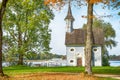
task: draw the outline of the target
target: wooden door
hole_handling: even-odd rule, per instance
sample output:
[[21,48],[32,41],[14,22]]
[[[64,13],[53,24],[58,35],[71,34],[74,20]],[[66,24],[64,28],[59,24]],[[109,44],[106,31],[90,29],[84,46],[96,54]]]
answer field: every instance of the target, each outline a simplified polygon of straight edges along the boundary
[[82,66],[82,58],[77,58],[77,66]]

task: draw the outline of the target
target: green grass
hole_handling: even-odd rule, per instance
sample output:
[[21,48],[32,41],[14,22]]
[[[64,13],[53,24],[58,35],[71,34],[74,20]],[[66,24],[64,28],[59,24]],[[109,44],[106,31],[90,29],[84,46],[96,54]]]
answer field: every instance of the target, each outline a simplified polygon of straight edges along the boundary
[[[21,66],[10,66],[12,67],[7,67],[3,68],[4,73],[7,74],[18,74],[29,73],[44,72],[66,72],[77,73],[84,72],[84,67],[35,67]],[[120,75],[120,67],[93,67],[93,73],[96,74],[115,74]]]
[[93,67],[93,73],[100,74],[115,74],[120,75],[120,67]]
[[13,74],[17,74],[30,73],[43,72],[70,72],[74,73],[83,72],[84,70],[84,68],[83,67],[79,68],[81,67],[34,67],[20,66],[10,66],[12,67],[7,67],[3,68],[4,73],[9,75],[10,73],[10,75]]
[[[10,67],[4,67],[3,69],[4,73],[10,76],[13,76],[19,74],[36,73],[49,72],[66,72],[75,73],[79,73],[84,72],[84,67],[35,67],[21,66],[12,66]],[[93,70],[93,74],[113,74],[120,75],[120,67],[93,67],[92,70]],[[101,80],[116,80],[118,79],[106,78],[98,78]]]

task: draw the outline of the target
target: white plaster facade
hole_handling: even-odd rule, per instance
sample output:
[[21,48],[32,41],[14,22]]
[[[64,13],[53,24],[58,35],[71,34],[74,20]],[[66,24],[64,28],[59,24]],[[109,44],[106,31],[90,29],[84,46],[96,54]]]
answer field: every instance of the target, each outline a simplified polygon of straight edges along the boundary
[[[78,66],[77,62],[78,64],[77,59],[80,58],[81,58],[82,64],[81,62],[81,66],[85,66],[85,59],[84,50],[84,46],[66,46],[66,50],[67,60],[67,66]],[[102,60],[101,51],[101,47],[99,46],[95,47],[93,47],[93,52],[92,61],[91,65],[92,63],[92,66],[102,66]]]
[[[70,4],[69,2],[68,8],[68,12],[66,18],[65,16],[66,26],[66,37],[65,42],[66,48],[67,62],[67,66],[85,66],[85,61],[84,48],[86,36],[86,32],[85,31],[87,30],[81,29],[73,29],[73,23],[75,19],[74,18],[72,15],[72,13]],[[94,45],[98,45],[99,46],[94,46],[92,50],[92,63],[91,61],[92,66],[102,66],[102,58],[101,53],[102,55],[101,46],[99,45],[102,45],[104,41],[104,37],[102,36],[101,38],[101,35],[103,35],[102,32],[103,34],[102,30],[98,29],[94,29],[93,31],[94,35],[93,34]]]

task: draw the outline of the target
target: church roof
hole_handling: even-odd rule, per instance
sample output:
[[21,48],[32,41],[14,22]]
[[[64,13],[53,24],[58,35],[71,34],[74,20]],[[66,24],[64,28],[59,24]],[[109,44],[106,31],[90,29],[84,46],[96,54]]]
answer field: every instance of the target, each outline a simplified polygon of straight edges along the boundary
[[[70,33],[66,32],[65,44],[68,45],[85,45],[86,37],[86,30],[84,29],[75,29]],[[102,29],[96,28],[94,29],[93,30],[93,44],[98,45],[103,45],[104,43],[104,34]]]
[[72,15],[71,6],[69,1],[69,3],[68,12],[66,18],[65,16],[65,20],[68,19],[70,19],[74,21],[75,20],[73,16]]

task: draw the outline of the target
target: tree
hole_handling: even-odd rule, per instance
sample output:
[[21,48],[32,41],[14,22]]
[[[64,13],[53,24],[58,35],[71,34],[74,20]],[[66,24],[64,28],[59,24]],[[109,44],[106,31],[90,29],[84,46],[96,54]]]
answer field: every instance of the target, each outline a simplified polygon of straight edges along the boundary
[[[106,4],[110,3],[110,1],[115,1],[113,0],[86,0],[82,2],[86,2],[87,4],[88,9],[87,14],[87,36],[86,40],[85,53],[85,72],[89,74],[90,76],[92,73],[91,61],[92,49],[92,42],[93,44],[92,39],[92,25],[94,16],[93,15],[93,5],[96,3],[102,2]],[[45,0],[45,4],[48,4],[53,3],[52,7],[53,6],[55,6],[53,5],[58,2],[61,3],[59,2],[63,3],[61,2],[65,0]],[[82,0],[72,0],[75,1],[78,3],[79,1],[81,4]]]
[[87,36],[86,40],[85,53],[85,73],[86,71],[89,75],[92,74],[91,60],[92,52],[92,43],[93,45],[92,36],[92,31],[93,17],[92,19],[93,13],[93,3],[90,3],[88,0],[88,5],[87,18]]
[[38,54],[42,52],[48,52],[50,49],[49,45],[50,41],[50,29],[48,27],[49,24],[51,19],[53,19],[53,14],[51,10],[46,6],[43,4],[43,0],[39,1],[39,0],[36,1],[32,0],[14,0],[10,0],[8,3],[6,13],[4,17],[4,32],[7,33],[3,35],[6,41],[3,42],[6,42],[7,49],[6,50],[8,51],[3,51],[9,53],[7,54],[12,54],[12,56],[20,58],[18,59],[20,60],[15,59],[17,60],[19,65],[23,65],[23,61],[24,57],[32,53],[32,54],[36,53]]
[[[111,24],[102,20],[96,19],[94,19],[93,22],[93,28],[99,28],[103,29],[104,34],[104,38],[105,42],[103,46],[102,47],[102,54],[103,52],[102,56],[103,60],[102,58],[103,62],[102,60],[103,64],[103,66],[108,65],[109,65],[109,64],[108,60],[109,56],[107,49],[108,48],[112,49],[112,47],[116,47],[117,43],[114,39],[116,35],[115,30],[113,29]],[[86,29],[87,25],[85,24],[84,23],[83,28]]]
[[2,0],[2,2],[0,8],[0,76],[4,76],[4,74],[2,68],[2,34],[3,36],[2,28],[2,24],[3,16],[5,12],[6,7],[8,0]]
[[105,42],[103,46],[102,47],[102,51],[103,55],[102,56],[103,60],[102,58],[103,62],[103,66],[105,66],[109,65],[108,59],[109,61],[109,55],[107,49],[108,48],[112,49],[112,47],[116,47],[117,43],[114,39],[116,35],[115,30],[113,29],[111,24],[103,21],[104,20],[95,20],[93,26],[94,27],[98,26],[98,25],[102,27],[100,28],[102,28],[104,32],[104,38],[105,36],[104,40],[105,38]]
[[[92,44],[93,46],[92,42],[93,43],[92,38],[93,34],[92,36],[92,28],[94,15],[93,14],[93,5],[96,3],[102,2],[106,4],[110,3],[111,0],[107,1],[109,0],[103,0],[105,1],[99,0],[87,0],[88,6],[87,19],[87,36],[85,50],[85,72],[87,72],[90,76],[92,73],[91,61],[92,49]],[[113,2],[113,1],[112,0],[112,2]]]

